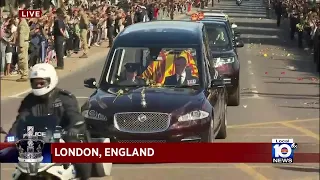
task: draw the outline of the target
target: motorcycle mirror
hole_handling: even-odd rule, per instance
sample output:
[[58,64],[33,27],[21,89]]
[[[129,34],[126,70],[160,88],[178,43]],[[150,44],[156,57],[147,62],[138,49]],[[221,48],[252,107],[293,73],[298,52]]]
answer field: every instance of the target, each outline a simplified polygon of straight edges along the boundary
[[237,28],[237,25],[233,23],[231,26],[232,30],[233,29]]

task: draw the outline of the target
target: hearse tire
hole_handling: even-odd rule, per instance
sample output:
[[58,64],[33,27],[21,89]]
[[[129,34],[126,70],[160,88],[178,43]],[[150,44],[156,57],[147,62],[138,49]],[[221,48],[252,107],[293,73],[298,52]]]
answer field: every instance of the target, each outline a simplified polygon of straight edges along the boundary
[[239,106],[240,102],[240,92],[239,85],[236,90],[233,94],[229,94],[228,97],[228,106]]
[[218,139],[226,139],[227,137],[227,106],[225,103],[224,111],[224,115],[221,121],[221,125],[218,133],[216,137]]

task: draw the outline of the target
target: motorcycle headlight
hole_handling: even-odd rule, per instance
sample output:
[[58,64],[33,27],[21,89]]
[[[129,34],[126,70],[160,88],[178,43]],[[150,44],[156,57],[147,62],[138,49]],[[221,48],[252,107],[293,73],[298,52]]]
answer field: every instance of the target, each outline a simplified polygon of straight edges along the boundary
[[8,136],[6,140],[8,142],[15,142],[16,140],[15,136]]
[[98,111],[92,110],[86,110],[82,111],[82,114],[85,118],[97,120],[107,120],[107,117],[106,116],[102,114],[97,112]]
[[209,113],[201,110],[195,110],[197,111],[193,111],[183,115],[178,118],[179,123],[180,122],[187,121],[197,120],[201,119],[206,118],[209,116]]
[[225,64],[233,63],[235,60],[235,58],[233,57],[223,57],[225,58],[217,57],[219,58],[214,58],[215,63],[215,67],[218,67]]

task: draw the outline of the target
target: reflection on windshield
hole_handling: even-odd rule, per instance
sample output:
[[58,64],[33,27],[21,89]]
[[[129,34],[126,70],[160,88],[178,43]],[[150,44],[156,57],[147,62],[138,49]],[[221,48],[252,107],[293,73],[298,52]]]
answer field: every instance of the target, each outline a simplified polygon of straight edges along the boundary
[[175,48],[118,48],[114,54],[113,62],[106,77],[106,81],[110,84],[118,86],[148,86],[152,85],[161,86],[193,86],[199,84],[199,79],[197,63],[197,54],[196,50],[191,48],[187,49]]
[[212,47],[222,48],[226,49],[231,48],[227,33],[224,27],[220,26],[216,26],[218,27],[210,27],[206,30],[208,30],[209,46]]

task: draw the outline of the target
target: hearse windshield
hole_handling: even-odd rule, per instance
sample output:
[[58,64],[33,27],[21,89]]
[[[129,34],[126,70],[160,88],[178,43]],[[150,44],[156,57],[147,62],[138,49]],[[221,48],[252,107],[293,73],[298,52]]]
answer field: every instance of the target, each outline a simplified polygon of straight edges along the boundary
[[105,81],[108,86],[132,87],[147,86],[156,86],[186,88],[199,86],[200,83],[199,78],[199,69],[197,61],[199,57],[195,48],[140,48],[123,47],[115,49],[115,50],[111,57],[109,65],[105,71]]
[[231,43],[225,26],[223,25],[211,24],[213,25],[207,24],[206,25],[206,29],[208,33],[209,43],[209,45],[211,50],[225,50],[223,51],[231,50],[232,48],[232,43]]

